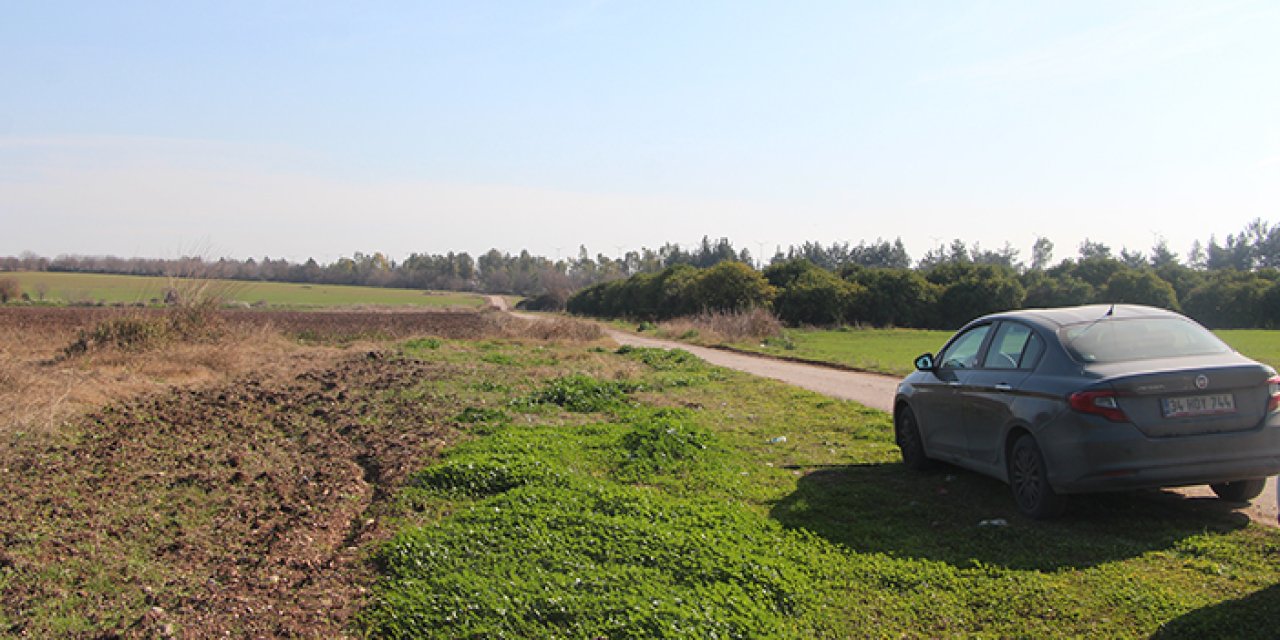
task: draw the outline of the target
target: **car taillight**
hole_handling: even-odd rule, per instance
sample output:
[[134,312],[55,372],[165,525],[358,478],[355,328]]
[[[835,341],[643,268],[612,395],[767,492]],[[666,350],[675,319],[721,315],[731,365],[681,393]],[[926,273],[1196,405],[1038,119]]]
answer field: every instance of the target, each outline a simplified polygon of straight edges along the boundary
[[1071,408],[1079,412],[1103,416],[1113,422],[1129,422],[1128,418],[1118,404],[1116,391],[1083,391],[1071,394],[1069,401]]
[[1280,409],[1280,376],[1274,376],[1268,380],[1269,396],[1268,413],[1274,412]]

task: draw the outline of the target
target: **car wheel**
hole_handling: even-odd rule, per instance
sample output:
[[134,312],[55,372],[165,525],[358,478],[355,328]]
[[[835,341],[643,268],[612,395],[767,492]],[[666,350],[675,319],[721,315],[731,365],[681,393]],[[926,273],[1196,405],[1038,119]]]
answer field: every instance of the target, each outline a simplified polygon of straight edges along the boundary
[[915,470],[925,470],[933,466],[934,461],[926,456],[918,424],[913,412],[908,406],[904,406],[895,414],[895,440],[901,451],[904,465]]
[[1259,478],[1210,484],[1210,487],[1219,498],[1225,501],[1236,502],[1247,502],[1261,494],[1265,486],[1265,478]]
[[1065,498],[1054,491],[1047,479],[1047,466],[1035,440],[1030,434],[1024,434],[1018,438],[1011,450],[1008,462],[1008,477],[1015,502],[1019,510],[1030,517],[1038,519],[1051,518],[1061,514],[1065,507]]

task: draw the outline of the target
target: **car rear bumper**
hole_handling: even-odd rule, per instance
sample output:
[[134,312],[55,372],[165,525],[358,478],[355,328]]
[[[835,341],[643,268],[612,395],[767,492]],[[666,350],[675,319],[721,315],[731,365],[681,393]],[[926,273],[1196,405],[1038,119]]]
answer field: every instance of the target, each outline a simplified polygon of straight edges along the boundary
[[1059,493],[1095,492],[1205,484],[1271,476],[1280,472],[1280,420],[1272,415],[1267,425],[1246,431],[1227,433],[1155,438],[1147,436],[1131,425],[1081,419],[1069,428],[1049,428],[1038,434],[1050,472],[1049,481]]

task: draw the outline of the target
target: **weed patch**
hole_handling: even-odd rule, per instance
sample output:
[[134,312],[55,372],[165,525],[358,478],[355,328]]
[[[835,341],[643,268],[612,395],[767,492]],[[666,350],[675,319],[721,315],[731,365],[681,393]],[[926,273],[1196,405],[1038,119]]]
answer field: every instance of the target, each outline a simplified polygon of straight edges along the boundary
[[702,369],[704,365],[701,360],[689,352],[681,349],[667,350],[663,349],[623,345],[617,349],[616,353],[641,362],[656,370],[662,371],[677,370]]
[[627,406],[629,399],[629,394],[639,389],[639,385],[625,381],[606,381],[579,374],[575,374],[551,380],[540,390],[513,403],[517,406],[530,407],[549,404],[559,406],[571,412],[588,413],[607,411]]
[[403,343],[403,346],[406,350],[415,351],[438,350],[443,344],[442,340],[435,338],[428,337],[409,340]]
[[505,411],[501,409],[488,407],[467,407],[455,417],[455,421],[466,424],[486,423],[505,424],[511,422],[511,416]]
[[632,419],[632,427],[619,440],[619,449],[624,454],[617,467],[617,477],[625,481],[640,482],[659,474],[681,475],[708,471],[728,453],[710,432],[694,424],[689,411],[677,409],[644,410]]

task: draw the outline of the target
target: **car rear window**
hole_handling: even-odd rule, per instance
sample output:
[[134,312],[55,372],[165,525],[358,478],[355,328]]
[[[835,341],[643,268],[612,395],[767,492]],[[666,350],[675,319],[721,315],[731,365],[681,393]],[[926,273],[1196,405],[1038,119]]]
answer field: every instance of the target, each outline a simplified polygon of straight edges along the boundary
[[1088,363],[1102,363],[1170,357],[1217,354],[1231,351],[1229,347],[1206,329],[1192,322],[1176,318],[1107,318],[1099,321],[1069,325],[1058,331],[1063,345],[1075,359]]

